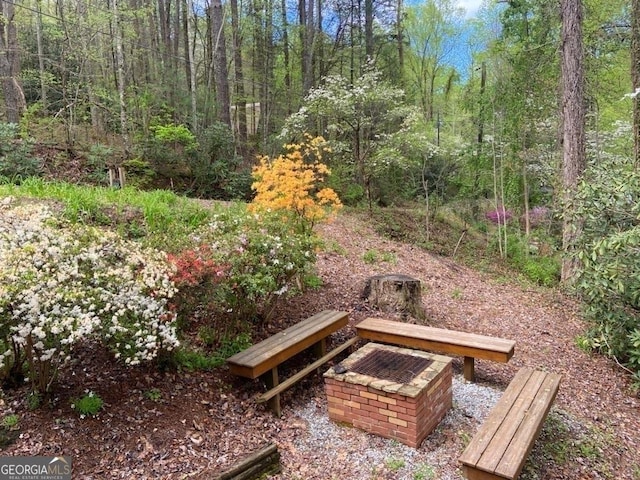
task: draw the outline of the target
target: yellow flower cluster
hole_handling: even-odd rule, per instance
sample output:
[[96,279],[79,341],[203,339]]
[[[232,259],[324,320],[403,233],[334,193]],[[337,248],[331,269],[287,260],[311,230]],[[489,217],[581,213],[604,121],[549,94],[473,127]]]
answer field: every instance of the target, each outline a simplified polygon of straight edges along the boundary
[[253,168],[254,182],[251,187],[257,192],[250,207],[251,211],[274,211],[291,212],[304,231],[309,231],[316,222],[327,219],[343,206],[334,189],[319,187],[331,172],[322,161],[323,154],[331,152],[323,138],[306,135],[305,143],[285,145],[286,153],[273,159],[266,156],[258,157],[259,164]]

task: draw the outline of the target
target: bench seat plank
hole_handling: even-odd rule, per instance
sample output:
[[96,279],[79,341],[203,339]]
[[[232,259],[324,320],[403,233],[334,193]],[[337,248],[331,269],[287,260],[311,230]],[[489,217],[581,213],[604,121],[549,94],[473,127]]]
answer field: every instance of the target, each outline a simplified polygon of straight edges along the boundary
[[515,474],[519,474],[523,466],[525,461],[542,429],[546,417],[552,405],[558,390],[560,378],[556,375],[547,375],[543,383],[540,388],[537,396],[523,420],[521,425],[508,448],[506,450],[501,461],[497,466],[495,472],[500,475],[510,478]]
[[530,375],[528,371],[524,369],[520,369],[507,388],[502,395],[499,402],[495,405],[481,427],[473,438],[472,442],[468,445],[460,459],[463,464],[476,465],[489,445],[496,432],[508,414],[513,404],[519,396],[527,381]]
[[230,370],[233,374],[253,379],[276,367],[293,356],[311,346],[325,339],[332,333],[347,325],[348,321],[348,312],[326,310],[296,324],[234,355],[227,360]]
[[505,391],[460,458],[465,475],[469,480],[498,479],[514,479],[518,477],[535,441],[539,434],[559,388],[560,375],[523,368],[516,375]]
[[[495,472],[499,464],[502,465],[503,458],[506,451],[512,443],[517,432],[524,418],[531,413],[530,409],[536,395],[545,377],[545,373],[534,370],[528,378],[520,393],[513,403],[509,405],[510,409],[504,419],[498,427],[484,453],[476,465],[477,468],[491,472]],[[502,467],[508,469],[508,465]]]
[[470,333],[412,324],[376,318],[367,318],[355,326],[359,337],[375,341],[397,344],[418,349],[438,351],[439,352],[506,363],[514,355],[515,341]]

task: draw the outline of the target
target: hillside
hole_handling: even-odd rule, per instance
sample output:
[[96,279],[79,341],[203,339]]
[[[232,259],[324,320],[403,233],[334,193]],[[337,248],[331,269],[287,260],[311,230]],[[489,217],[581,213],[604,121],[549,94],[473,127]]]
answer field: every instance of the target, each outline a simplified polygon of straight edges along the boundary
[[[461,359],[455,359],[454,408],[436,431],[417,450],[327,422],[325,400],[320,377],[311,377],[283,395],[283,417],[278,419],[252,400],[262,387],[257,383],[231,377],[224,367],[210,372],[158,372],[154,370],[128,370],[108,362],[105,352],[83,351],[79,357],[82,374],[71,377],[62,371],[59,391],[51,409],[28,411],[19,392],[2,400],[0,413],[17,412],[21,418],[17,441],[2,450],[3,455],[72,455],[76,478],[211,478],[213,472],[231,464],[266,441],[277,443],[282,456],[283,472],[277,479],[462,479],[456,459],[490,407],[519,368],[527,366],[561,373],[562,383],[555,405],[521,479],[639,479],[640,467],[636,454],[640,447],[640,404],[623,372],[612,361],[580,351],[574,340],[583,328],[575,303],[558,292],[515,282],[512,278],[475,271],[446,257],[433,255],[418,247],[381,237],[366,220],[347,213],[318,229],[326,244],[316,264],[322,285],[282,304],[273,320],[260,335],[266,335],[327,308],[349,311],[352,325],[375,313],[360,297],[365,280],[373,274],[397,272],[422,280],[423,298],[429,325],[516,339],[516,354],[507,365],[477,361],[477,385],[461,382]],[[82,394],[85,389],[93,390],[106,401],[106,409],[96,418],[79,419],[69,407],[69,400]],[[344,338],[353,334],[351,326],[339,335]]]

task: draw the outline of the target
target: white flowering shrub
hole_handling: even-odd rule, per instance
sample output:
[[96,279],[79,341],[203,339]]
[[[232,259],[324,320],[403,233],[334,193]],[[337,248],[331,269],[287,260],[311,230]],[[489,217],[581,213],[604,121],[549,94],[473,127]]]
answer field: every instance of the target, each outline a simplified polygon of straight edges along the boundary
[[99,340],[108,345],[126,365],[135,365],[154,358],[163,349],[170,350],[178,345],[175,326],[175,314],[167,304],[176,291],[171,278],[174,268],[163,252],[144,248],[113,233],[81,225],[64,225],[57,221],[52,211],[45,206],[33,204],[13,205],[6,198],[0,207],[0,372],[26,364],[34,390],[43,393],[49,391],[59,367],[69,360],[77,343],[84,340]]

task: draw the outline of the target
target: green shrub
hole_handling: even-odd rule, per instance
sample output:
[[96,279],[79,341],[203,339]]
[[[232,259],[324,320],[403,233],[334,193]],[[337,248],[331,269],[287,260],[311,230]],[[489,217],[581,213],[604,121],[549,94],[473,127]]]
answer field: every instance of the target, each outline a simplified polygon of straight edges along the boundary
[[560,263],[555,257],[545,257],[531,256],[525,261],[521,267],[522,271],[529,280],[539,285],[547,287],[552,287],[558,284],[560,279]]
[[574,283],[577,291],[584,301],[586,318],[591,324],[586,334],[592,348],[627,364],[636,374],[640,374],[640,338],[637,312],[640,308],[640,227],[637,222],[640,217],[640,173],[631,159],[623,159],[613,156],[604,155],[601,159],[591,165],[585,174],[584,181],[580,184],[575,202],[575,216],[583,221],[582,233],[575,246],[576,257],[581,265]]
[[[246,333],[241,333],[232,337],[220,338],[214,342],[219,346],[211,355],[197,350],[183,347],[178,349],[171,353],[170,363],[177,369],[184,369],[190,371],[210,371],[224,364],[227,358],[251,346],[251,337]],[[216,335],[215,330],[207,330],[207,334]]]
[[125,170],[125,185],[137,188],[144,189],[152,185],[156,175],[154,170],[149,162],[140,158],[133,158],[123,162],[122,165]]
[[32,145],[28,139],[18,139],[18,125],[10,123],[0,123],[0,176],[11,182],[19,183],[26,178],[39,175],[41,171],[42,165],[40,160],[32,155]]
[[372,250],[368,250],[364,253],[362,257],[364,262],[368,264],[374,264],[378,262],[379,256],[379,252],[374,249],[370,249]]
[[535,247],[525,237],[518,234],[509,234],[507,240],[507,258],[509,263],[519,271],[526,276],[527,279],[541,286],[550,287],[557,285],[560,279],[560,261],[554,256],[546,256],[538,254]]
[[104,402],[101,397],[97,395],[94,392],[90,391],[81,397],[73,400],[71,406],[83,419],[86,416],[96,416],[103,407],[104,406]]
[[196,371],[211,371],[224,364],[224,359],[216,355],[208,355],[202,352],[195,350],[181,348],[172,352],[169,363],[173,367],[179,370]]
[[1,423],[2,427],[6,428],[7,429],[14,429],[18,428],[19,422],[19,416],[15,414],[10,414],[3,417]]
[[114,154],[113,149],[105,145],[99,144],[93,144],[90,148],[87,154],[87,164],[90,169],[89,178],[91,181],[103,186],[108,185],[108,163]]

